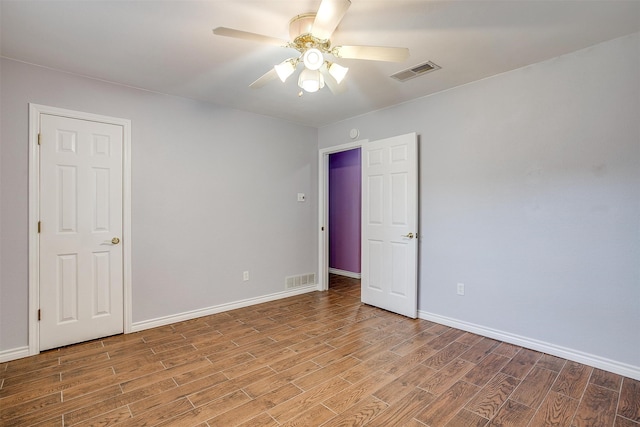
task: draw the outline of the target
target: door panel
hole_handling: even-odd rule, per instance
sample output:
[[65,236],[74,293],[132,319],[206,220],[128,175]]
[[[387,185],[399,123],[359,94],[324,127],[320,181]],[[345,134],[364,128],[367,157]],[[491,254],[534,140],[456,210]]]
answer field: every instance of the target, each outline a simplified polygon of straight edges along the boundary
[[40,148],[40,209],[41,231],[39,235],[40,245],[40,349],[42,350],[123,332],[123,260],[122,245],[112,243],[113,237],[122,238],[123,222],[122,186],[123,156],[123,126],[42,114],[40,124],[41,143]]
[[367,143],[363,147],[362,183],[363,211],[362,238],[362,263],[361,294],[362,302],[414,318],[417,317],[418,193],[418,168],[417,137],[415,133]]

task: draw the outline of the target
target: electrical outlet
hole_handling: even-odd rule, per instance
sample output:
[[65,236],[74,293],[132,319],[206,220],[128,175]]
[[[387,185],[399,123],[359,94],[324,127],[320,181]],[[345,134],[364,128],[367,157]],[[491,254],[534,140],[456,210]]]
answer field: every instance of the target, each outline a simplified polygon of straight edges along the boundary
[[249,279],[249,271],[244,271],[243,274],[243,281],[248,281]]
[[457,294],[463,296],[465,293],[465,285],[462,283],[458,283],[457,286]]

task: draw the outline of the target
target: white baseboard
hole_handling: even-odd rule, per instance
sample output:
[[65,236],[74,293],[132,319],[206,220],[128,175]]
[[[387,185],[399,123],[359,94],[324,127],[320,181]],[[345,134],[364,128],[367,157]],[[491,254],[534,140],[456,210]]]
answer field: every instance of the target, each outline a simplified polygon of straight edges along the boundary
[[131,332],[135,332],[179,322],[232,310],[271,301],[320,290],[317,284],[300,287],[268,295],[219,305],[191,311],[133,323]]
[[431,321],[441,324],[494,339],[559,357],[608,371],[640,381],[640,367],[627,364],[608,359],[576,350],[541,341],[501,331],[423,311],[418,311],[418,318]]
[[329,268],[328,271],[330,274],[334,274],[348,277],[356,279],[361,279],[361,273],[352,272],[333,268]]
[[23,347],[19,347],[17,348],[0,351],[0,363],[2,363],[22,358],[29,356],[29,349],[28,345]]

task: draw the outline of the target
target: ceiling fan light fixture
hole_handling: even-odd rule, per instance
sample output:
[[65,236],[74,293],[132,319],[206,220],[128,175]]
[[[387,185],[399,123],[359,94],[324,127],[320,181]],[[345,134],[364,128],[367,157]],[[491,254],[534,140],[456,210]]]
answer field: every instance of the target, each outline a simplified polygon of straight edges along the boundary
[[303,61],[306,68],[310,70],[319,70],[324,63],[324,59],[322,54],[320,50],[316,48],[311,48],[306,50],[303,56]]
[[298,81],[298,86],[307,92],[313,93],[324,87],[324,78],[321,73],[317,70],[312,70],[305,68],[300,74]]
[[331,63],[328,68],[329,73],[336,81],[339,85],[342,82],[346,75],[349,70],[349,68],[341,66],[340,65],[335,63]]
[[275,65],[274,68],[280,80],[284,83],[290,75],[294,73],[295,67],[292,60],[288,59],[279,64]]

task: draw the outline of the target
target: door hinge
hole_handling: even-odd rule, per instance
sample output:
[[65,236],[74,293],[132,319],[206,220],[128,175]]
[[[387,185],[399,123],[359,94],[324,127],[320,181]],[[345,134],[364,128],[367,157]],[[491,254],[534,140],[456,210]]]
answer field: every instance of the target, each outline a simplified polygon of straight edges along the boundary
[[38,321],[42,320],[41,319],[41,309],[38,309],[38,314],[37,312],[38,317]]
[[41,233],[41,221],[38,221],[37,228],[37,232],[40,233]]
[[41,133],[39,133],[38,136],[37,141],[38,145],[41,145]]

